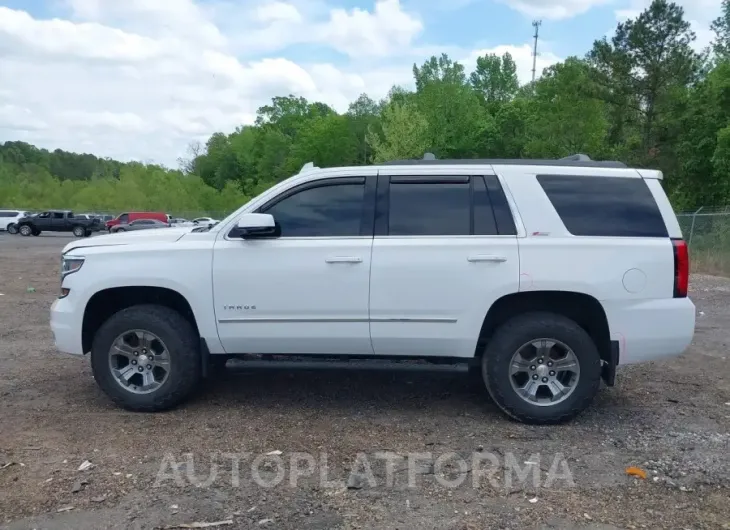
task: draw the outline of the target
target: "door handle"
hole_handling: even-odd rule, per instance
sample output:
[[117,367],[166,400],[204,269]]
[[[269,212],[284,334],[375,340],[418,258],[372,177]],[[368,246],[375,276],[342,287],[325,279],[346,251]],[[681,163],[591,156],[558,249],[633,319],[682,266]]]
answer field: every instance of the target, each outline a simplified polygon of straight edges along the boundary
[[331,257],[325,259],[326,263],[361,263],[363,258],[357,257],[349,257],[345,256],[343,257]]
[[507,261],[507,258],[503,256],[491,255],[473,255],[475,256],[470,256],[466,259],[470,262],[503,262]]

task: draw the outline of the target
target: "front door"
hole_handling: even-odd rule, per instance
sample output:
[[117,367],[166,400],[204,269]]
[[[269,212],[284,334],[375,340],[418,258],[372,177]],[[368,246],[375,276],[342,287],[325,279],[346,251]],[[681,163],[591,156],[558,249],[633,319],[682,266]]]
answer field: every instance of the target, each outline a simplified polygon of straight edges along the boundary
[[519,255],[514,223],[505,197],[495,175],[430,175],[422,169],[422,175],[410,170],[380,175],[378,183],[378,201],[372,259],[370,298],[371,333],[374,351],[378,355],[473,357],[483,321],[490,306],[502,296],[519,290]]
[[283,193],[256,211],[272,215],[281,229],[281,236],[274,239],[245,240],[227,233],[221,235],[214,249],[213,278],[215,311],[221,341],[227,353],[281,354],[372,354],[368,318],[368,301],[372,229],[372,217],[368,226],[365,211],[365,177],[343,177],[310,182]]

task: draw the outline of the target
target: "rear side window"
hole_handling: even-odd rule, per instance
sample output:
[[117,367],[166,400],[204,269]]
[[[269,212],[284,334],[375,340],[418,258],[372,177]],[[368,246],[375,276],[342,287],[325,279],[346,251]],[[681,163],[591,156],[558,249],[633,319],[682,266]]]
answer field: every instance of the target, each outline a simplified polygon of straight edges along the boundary
[[390,192],[389,235],[398,236],[427,235],[431,236],[450,235],[471,235],[471,210],[469,177],[460,182],[411,182],[391,181]]
[[18,212],[8,211],[0,211],[0,217],[16,217],[18,214]]
[[538,175],[537,179],[570,233],[577,236],[644,237],[668,237],[668,232],[661,214],[650,190],[642,178],[603,177],[548,175]]

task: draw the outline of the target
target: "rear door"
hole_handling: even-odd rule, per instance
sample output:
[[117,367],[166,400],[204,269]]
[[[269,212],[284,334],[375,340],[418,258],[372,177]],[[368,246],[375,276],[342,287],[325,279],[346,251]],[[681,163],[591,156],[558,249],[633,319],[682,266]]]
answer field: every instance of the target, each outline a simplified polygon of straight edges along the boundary
[[370,292],[370,329],[374,352],[378,355],[400,355],[470,357],[474,355],[478,335],[488,308],[501,296],[519,290],[519,257],[515,224],[498,178],[492,173],[471,174],[428,175],[429,168],[401,169],[380,172],[378,180],[375,233],[373,247]]

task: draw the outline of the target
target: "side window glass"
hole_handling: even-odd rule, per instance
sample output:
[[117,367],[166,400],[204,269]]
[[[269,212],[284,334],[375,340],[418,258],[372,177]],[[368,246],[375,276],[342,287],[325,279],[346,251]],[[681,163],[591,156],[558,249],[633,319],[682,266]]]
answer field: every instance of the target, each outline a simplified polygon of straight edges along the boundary
[[64,218],[64,214],[61,212],[54,212],[53,214],[53,218],[56,219],[62,219]]
[[498,235],[497,225],[489,194],[486,185],[485,180],[483,176],[472,177],[473,183],[474,226],[474,235]]
[[127,223],[129,219],[128,214],[122,214],[119,218],[120,223]]
[[281,229],[281,237],[351,237],[360,236],[365,187],[364,183],[347,183],[326,185],[305,189],[285,198],[264,210],[263,213],[271,214]]
[[50,218],[50,213],[48,212],[43,212],[38,215],[39,218]]
[[399,182],[392,179],[390,184],[388,234],[398,236],[427,235],[437,236],[446,235],[471,235],[471,211],[469,182]]

